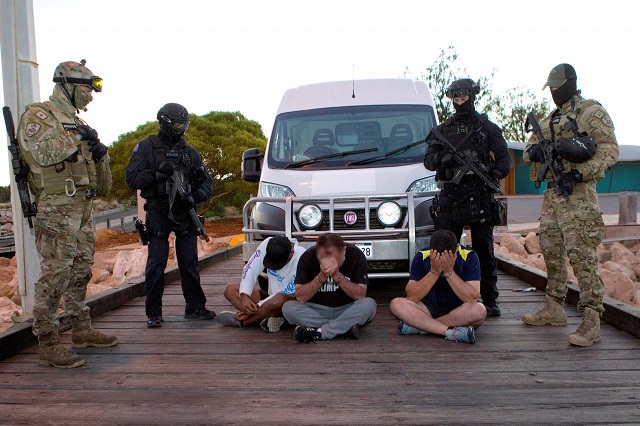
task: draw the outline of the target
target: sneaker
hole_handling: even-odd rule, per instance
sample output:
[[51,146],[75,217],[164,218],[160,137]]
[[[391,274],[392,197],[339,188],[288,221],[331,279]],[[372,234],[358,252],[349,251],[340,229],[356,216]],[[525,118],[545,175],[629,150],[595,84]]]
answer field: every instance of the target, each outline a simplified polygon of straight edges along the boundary
[[409,335],[430,334],[426,331],[422,330],[409,325],[402,321],[399,321],[397,329],[398,334],[403,335]]
[[471,344],[475,343],[475,333],[473,327],[469,326],[464,327],[455,327],[446,331],[445,339],[458,342],[462,342]]
[[294,340],[295,340],[301,343],[307,343],[312,341],[321,340],[321,334],[317,328],[297,326],[294,331]]
[[215,321],[219,323],[224,326],[238,327],[242,327],[242,322],[236,319],[236,312],[228,311],[223,311],[215,317]]
[[355,340],[359,340],[360,328],[359,324],[356,324],[353,326],[345,333],[342,335],[346,338],[350,338]]
[[494,300],[486,303],[485,306],[487,312],[487,316],[490,317],[500,317],[501,315],[501,310],[499,306],[497,301]]
[[282,317],[271,317],[263,319],[260,323],[260,328],[266,332],[274,333],[280,330],[284,323],[285,323],[285,319]]
[[157,328],[162,327],[163,319],[162,317],[149,317],[147,321],[147,327],[150,328]]
[[185,312],[184,319],[202,320],[213,320],[216,316],[215,312],[206,308],[203,308],[196,310],[189,312],[190,313]]

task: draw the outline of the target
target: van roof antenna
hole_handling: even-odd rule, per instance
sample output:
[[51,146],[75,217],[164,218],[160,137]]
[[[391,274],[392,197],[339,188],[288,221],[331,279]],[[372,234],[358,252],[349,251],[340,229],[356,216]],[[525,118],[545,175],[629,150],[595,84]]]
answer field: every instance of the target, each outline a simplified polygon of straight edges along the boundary
[[352,98],[355,98],[355,64],[352,64]]

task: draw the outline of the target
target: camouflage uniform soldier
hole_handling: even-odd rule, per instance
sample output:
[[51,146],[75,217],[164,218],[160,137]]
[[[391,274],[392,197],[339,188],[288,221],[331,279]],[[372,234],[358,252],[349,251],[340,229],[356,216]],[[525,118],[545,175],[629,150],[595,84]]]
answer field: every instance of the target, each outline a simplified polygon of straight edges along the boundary
[[[557,109],[540,123],[544,138],[551,141],[564,167],[564,173],[559,175],[558,182],[553,182],[550,172],[546,177],[547,188],[544,194],[540,226],[541,247],[547,268],[548,282],[546,290],[546,303],[540,311],[522,317],[523,322],[529,325],[566,325],[567,319],[563,306],[567,290],[567,254],[580,286],[580,305],[584,310],[582,321],[578,328],[568,339],[569,343],[578,346],[589,346],[600,340],[600,318],[603,308],[604,285],[599,275],[596,253],[596,248],[601,242],[604,226],[602,215],[599,209],[596,182],[603,177],[606,169],[616,163],[619,153],[613,124],[606,110],[597,101],[584,99],[577,88],[577,77],[572,65],[560,64],[551,70],[545,87],[549,86]],[[543,155],[538,139],[535,135],[530,138],[523,158],[531,164],[531,179],[536,182]]]
[[99,141],[97,132],[78,118],[75,114],[92,100],[92,90],[101,92],[102,80],[85,67],[84,60],[80,62],[63,62],[56,68],[53,80],[56,84],[49,101],[28,105],[20,121],[18,132],[21,153],[30,169],[28,177],[29,186],[36,198],[38,212],[35,219],[36,247],[42,259],[42,275],[35,285],[34,318],[33,331],[39,340],[39,363],[62,368],[72,368],[84,364],[84,358],[62,347],[59,340],[57,311],[62,297],[66,312],[70,314],[73,332],[72,341],[74,347],[109,347],[117,344],[117,339],[94,330],[91,326],[89,309],[85,304],[86,288],[90,279],[95,245],[92,202],[96,195],[106,195],[110,189],[112,180],[106,146]]

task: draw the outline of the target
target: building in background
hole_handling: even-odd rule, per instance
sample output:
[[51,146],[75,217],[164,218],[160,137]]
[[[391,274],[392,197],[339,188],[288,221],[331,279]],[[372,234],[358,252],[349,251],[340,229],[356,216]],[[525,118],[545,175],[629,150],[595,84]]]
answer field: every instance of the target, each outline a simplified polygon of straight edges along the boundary
[[[597,183],[597,188],[598,193],[617,193],[623,191],[640,191],[640,146],[632,145],[620,145],[620,154],[619,161],[611,168],[606,170],[605,177]],[[509,142],[508,145],[512,158],[512,162],[513,166],[509,175],[504,181],[504,194],[511,195],[542,194],[547,186],[544,182],[540,188],[536,188],[534,183],[530,179],[530,175],[529,166],[525,164],[523,158],[525,143]]]

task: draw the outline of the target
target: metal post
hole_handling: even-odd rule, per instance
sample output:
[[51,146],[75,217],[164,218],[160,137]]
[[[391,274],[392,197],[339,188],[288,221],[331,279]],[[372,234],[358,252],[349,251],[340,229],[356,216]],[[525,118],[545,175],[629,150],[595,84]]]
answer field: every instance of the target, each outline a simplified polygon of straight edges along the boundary
[[638,192],[634,191],[625,191],[619,193],[619,225],[637,225],[637,200]]
[[285,221],[285,233],[287,237],[291,239],[292,237],[292,212],[293,210],[292,205],[293,207],[292,198],[290,197],[286,197],[285,204],[286,208]]
[[408,258],[410,263],[417,250],[416,247],[416,233],[415,226],[416,228],[415,217],[415,211],[414,196],[413,192],[407,192],[407,203],[408,225],[409,230],[408,233],[408,238],[409,242],[408,249]]
[[[4,103],[11,108],[16,124],[26,105],[40,100],[38,76],[38,66],[36,56],[35,29],[32,0],[1,0],[0,5],[0,49],[2,60],[2,66],[4,97]],[[33,312],[34,286],[41,273],[40,261],[35,246],[35,235],[34,230],[29,228],[28,223],[23,217],[13,174],[10,172],[11,199],[17,261],[19,293],[22,297],[22,307],[24,312],[29,313]],[[10,166],[7,170],[12,170]]]

